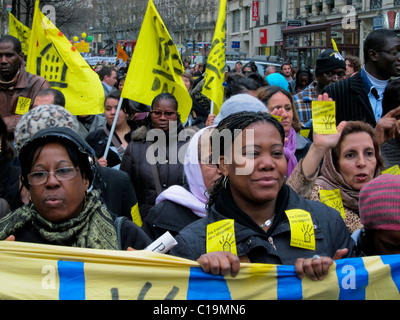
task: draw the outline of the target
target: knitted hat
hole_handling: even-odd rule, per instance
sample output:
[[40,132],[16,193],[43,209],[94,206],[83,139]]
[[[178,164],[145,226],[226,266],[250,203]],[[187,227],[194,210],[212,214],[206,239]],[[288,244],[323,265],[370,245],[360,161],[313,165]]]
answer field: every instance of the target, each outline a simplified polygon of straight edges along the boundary
[[366,229],[385,230],[389,230],[400,231],[400,175],[383,174],[375,178],[366,184],[361,190],[359,196],[359,210],[361,222]]
[[288,82],[282,74],[278,73],[271,73],[273,74],[269,74],[266,78],[266,80],[270,86],[278,86],[287,91],[289,91],[289,86]]
[[232,114],[244,111],[263,112],[268,112],[268,110],[264,103],[249,94],[236,94],[224,102],[221,107],[220,113],[215,117],[214,124],[217,125],[222,120]]
[[15,129],[15,139],[14,146],[17,154],[19,153],[21,148],[26,141],[33,137],[34,134],[43,129],[50,127],[69,127],[77,132],[79,128],[79,125],[76,117],[63,107],[56,105],[41,105],[30,110],[22,116]]
[[316,67],[315,72],[316,76],[318,76],[322,73],[341,68],[345,70],[346,68],[345,60],[340,53],[332,49],[327,49],[318,55],[316,62]]

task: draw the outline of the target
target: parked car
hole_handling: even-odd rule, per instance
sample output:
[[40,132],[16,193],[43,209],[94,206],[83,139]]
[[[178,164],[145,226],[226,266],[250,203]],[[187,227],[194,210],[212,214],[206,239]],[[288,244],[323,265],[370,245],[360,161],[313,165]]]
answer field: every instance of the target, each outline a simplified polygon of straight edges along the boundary
[[257,67],[258,71],[259,74],[263,76],[264,74],[265,69],[269,66],[275,66],[277,70],[277,72],[279,72],[281,68],[281,64],[279,63],[263,61],[255,60],[248,58],[244,60],[239,60],[235,61],[229,60],[226,61],[226,65],[229,66],[231,71],[233,71],[235,67],[236,62],[239,61],[242,63],[242,67],[243,66],[249,62],[252,61],[254,61]]

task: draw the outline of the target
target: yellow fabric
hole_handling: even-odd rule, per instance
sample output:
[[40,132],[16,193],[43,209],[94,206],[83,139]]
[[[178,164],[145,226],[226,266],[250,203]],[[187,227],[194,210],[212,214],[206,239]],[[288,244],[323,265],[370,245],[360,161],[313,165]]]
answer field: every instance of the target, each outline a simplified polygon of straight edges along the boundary
[[205,74],[205,81],[202,90],[202,94],[209,98],[214,103],[213,114],[217,115],[218,114],[223,103],[224,91],[223,84],[225,77],[225,32],[226,0],[221,0],[220,3],[218,17],[215,30],[210,53],[207,60],[207,64]]
[[104,112],[104,91],[99,77],[91,68],[72,44],[68,40],[39,9],[39,1],[37,0],[35,4],[35,9],[30,40],[28,57],[26,68],[28,72],[42,76],[49,82],[52,88],[59,90],[65,95],[66,103],[66,109],[74,115],[81,115],[100,114]]
[[208,299],[256,300],[297,299],[399,299],[400,276],[400,255],[342,259],[332,265],[326,278],[322,281],[313,282],[307,278],[298,279],[294,271],[294,266],[242,263],[239,274],[235,278],[209,275],[203,272],[197,262],[168,255],[144,251],[122,251],[100,250],[44,245],[11,241],[0,241],[0,299],[84,299],[88,300],[133,299],[162,300],[166,298],[180,300],[193,299],[197,300]]
[[192,100],[189,93],[184,84],[182,77],[184,70],[182,62],[179,53],[168,32],[152,1],[150,0],[147,8],[137,42],[127,74],[121,96],[150,106],[154,98],[159,94],[164,92],[168,92],[174,95],[178,102],[178,112],[181,116],[181,120],[184,124],[188,117],[192,107]]
[[20,40],[23,53],[26,55],[28,54],[29,46],[29,39],[31,31],[30,29],[15,18],[15,16],[10,13],[9,14],[9,35],[13,36]]

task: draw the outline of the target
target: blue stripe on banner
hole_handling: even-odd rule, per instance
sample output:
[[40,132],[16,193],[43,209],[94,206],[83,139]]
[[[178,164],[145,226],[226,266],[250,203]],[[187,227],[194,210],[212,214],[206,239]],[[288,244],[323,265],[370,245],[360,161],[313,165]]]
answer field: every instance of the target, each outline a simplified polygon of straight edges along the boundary
[[64,261],[59,260],[57,264],[60,284],[59,291],[59,300],[85,300],[85,285],[84,266],[84,262]]
[[368,283],[368,272],[365,268],[364,262],[362,258],[353,258],[349,259],[335,260],[336,266],[336,272],[338,280],[340,291],[339,296],[339,300],[365,300],[365,290]]
[[391,269],[391,275],[393,280],[396,285],[396,286],[400,294],[400,266],[399,255],[381,255],[382,262],[387,265],[390,265]]
[[300,300],[303,298],[302,291],[302,282],[296,275],[294,266],[286,265],[277,265],[277,300]]
[[226,281],[223,276],[216,276],[203,272],[200,267],[191,267],[190,269],[189,286],[188,284],[187,299],[190,300],[231,300],[231,295]]

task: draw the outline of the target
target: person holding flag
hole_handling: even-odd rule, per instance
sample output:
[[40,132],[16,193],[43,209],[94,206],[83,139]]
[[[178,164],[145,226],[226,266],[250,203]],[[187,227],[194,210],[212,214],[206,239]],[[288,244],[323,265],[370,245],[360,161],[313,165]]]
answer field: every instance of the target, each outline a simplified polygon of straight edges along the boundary
[[50,88],[49,84],[43,77],[28,72],[23,64],[24,56],[22,49],[20,40],[10,35],[6,35],[0,38],[0,114],[7,126],[9,139],[13,141],[15,128],[22,114],[28,111],[32,106],[33,99],[40,90]]

